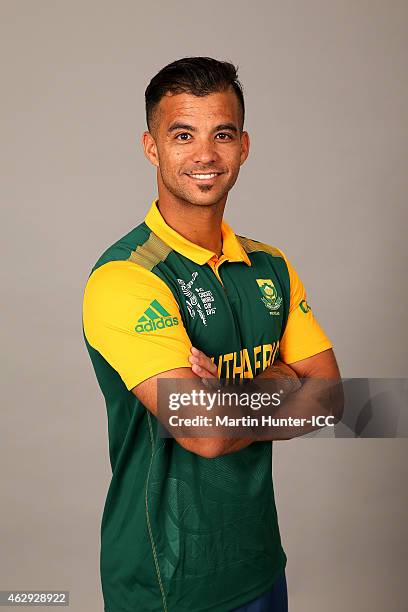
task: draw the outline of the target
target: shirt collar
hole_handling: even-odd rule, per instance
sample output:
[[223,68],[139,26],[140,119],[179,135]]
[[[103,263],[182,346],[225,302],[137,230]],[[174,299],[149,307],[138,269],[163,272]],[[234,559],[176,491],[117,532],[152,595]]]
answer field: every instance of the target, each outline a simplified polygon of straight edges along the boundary
[[[212,251],[204,248],[188,240],[177,232],[166,223],[157,206],[157,198],[153,202],[144,220],[146,224],[156,235],[173,249],[199,265],[203,265],[217,255]],[[223,242],[222,251],[225,257],[231,262],[244,262],[250,266],[251,262],[247,254],[241,245],[233,231],[227,223],[223,220],[221,226],[222,238]]]

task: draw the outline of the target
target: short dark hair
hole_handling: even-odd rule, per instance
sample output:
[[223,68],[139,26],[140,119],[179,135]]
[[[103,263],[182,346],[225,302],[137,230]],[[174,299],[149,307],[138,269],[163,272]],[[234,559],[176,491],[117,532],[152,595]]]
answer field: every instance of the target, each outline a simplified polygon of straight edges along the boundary
[[149,131],[152,125],[155,108],[168,91],[172,94],[185,93],[190,93],[196,96],[205,96],[209,94],[224,91],[232,87],[238,98],[241,109],[241,130],[243,129],[245,110],[243,89],[237,75],[237,68],[230,62],[217,60],[209,57],[186,57],[168,64],[157,73],[151,80],[145,92],[146,114],[146,120]]

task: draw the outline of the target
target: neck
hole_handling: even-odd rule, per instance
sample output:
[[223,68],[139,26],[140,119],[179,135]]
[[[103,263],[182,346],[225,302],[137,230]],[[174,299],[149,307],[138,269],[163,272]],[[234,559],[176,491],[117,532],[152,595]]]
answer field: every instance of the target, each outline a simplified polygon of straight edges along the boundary
[[169,194],[159,192],[158,208],[162,216],[168,225],[178,233],[190,241],[206,249],[214,252],[219,257],[222,252],[222,240],[221,225],[227,197],[213,205],[205,206],[196,205],[183,201]]

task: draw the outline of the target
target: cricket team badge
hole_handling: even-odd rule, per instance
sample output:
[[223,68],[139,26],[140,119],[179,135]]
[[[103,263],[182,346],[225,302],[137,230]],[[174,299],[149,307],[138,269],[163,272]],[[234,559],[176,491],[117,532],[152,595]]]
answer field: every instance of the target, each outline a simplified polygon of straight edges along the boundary
[[279,296],[277,291],[272,280],[270,279],[255,279],[258,285],[261,293],[263,302],[270,312],[270,314],[276,315],[280,314],[276,311],[278,311],[282,303],[282,297]]

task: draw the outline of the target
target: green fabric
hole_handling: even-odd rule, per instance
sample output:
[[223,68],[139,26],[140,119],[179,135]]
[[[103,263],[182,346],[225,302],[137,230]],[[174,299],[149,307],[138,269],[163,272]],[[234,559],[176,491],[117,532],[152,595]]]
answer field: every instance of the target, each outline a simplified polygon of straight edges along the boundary
[[[100,569],[106,612],[168,611],[173,612],[227,612],[257,597],[269,589],[286,564],[286,556],[281,546],[272,481],[272,442],[258,442],[232,454],[208,460],[185,450],[173,440],[159,437],[157,420],[125,386],[119,375],[85,339],[98,381],[105,398],[108,421],[109,447],[112,475],[102,518]],[[248,253],[252,264],[224,262],[219,269],[224,288],[207,264],[201,266],[172,250],[151,268],[171,289],[179,305],[183,323],[193,344],[217,361],[220,355],[235,354],[236,358],[245,347],[255,373],[253,347],[266,344],[278,345],[287,320],[289,304],[289,276],[284,259],[262,251]],[[143,223],[105,251],[92,270],[111,260],[127,260],[138,246],[145,244],[152,232]],[[194,317],[189,311],[179,278],[187,283],[197,271],[195,286],[211,292],[216,313],[206,316],[206,326],[196,312]],[[272,316],[262,300],[263,292],[253,279],[272,279],[276,292],[274,298],[283,300],[279,313]],[[222,365],[222,377],[233,368],[230,360]]]

